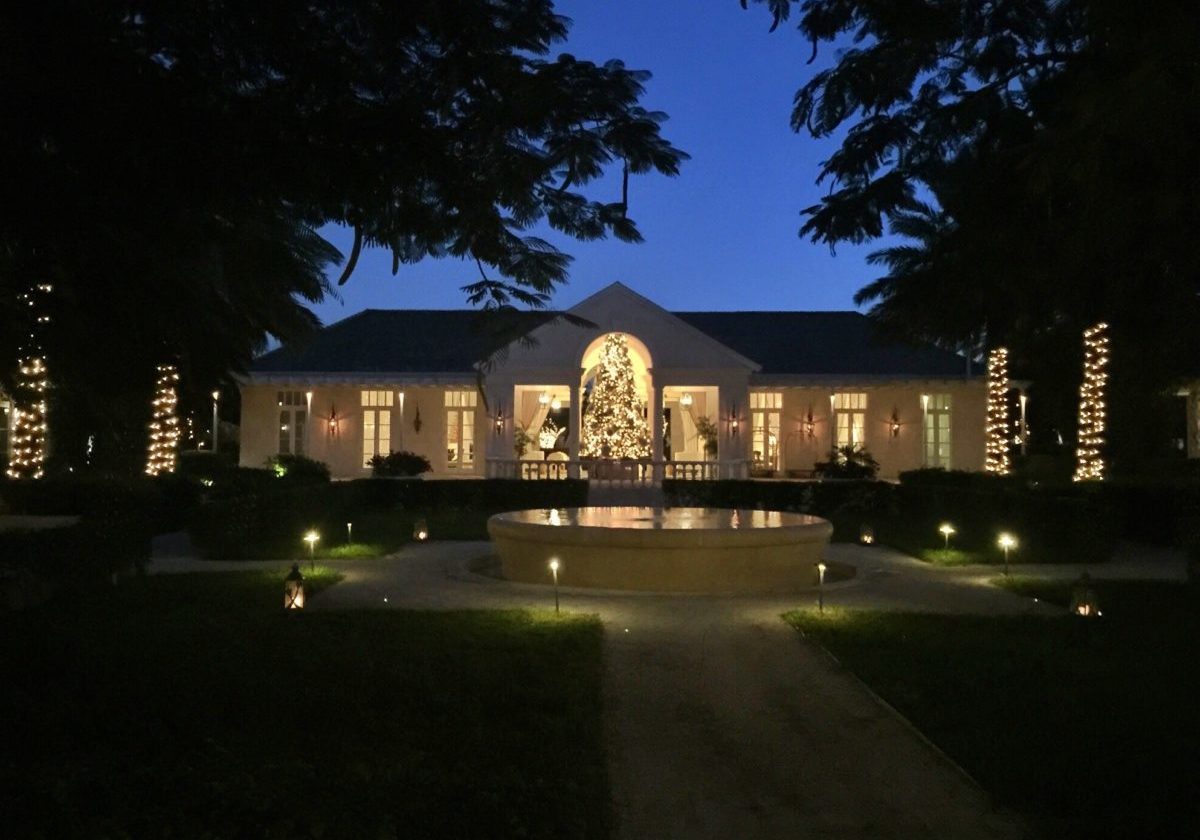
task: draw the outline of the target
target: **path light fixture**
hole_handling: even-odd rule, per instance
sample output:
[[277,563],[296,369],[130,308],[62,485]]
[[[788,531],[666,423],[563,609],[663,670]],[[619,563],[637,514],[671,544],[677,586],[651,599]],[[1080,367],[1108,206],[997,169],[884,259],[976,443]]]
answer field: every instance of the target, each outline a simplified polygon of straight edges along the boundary
[[1004,553],[1004,575],[1009,576],[1009,557],[1010,551],[1016,548],[1018,544],[1016,538],[1011,534],[1007,532],[1001,532],[998,538],[998,544]]
[[213,418],[212,425],[212,450],[215,454],[218,450],[218,430],[219,426],[218,411],[220,393],[218,389],[211,392],[212,400],[212,414]]
[[284,610],[302,610],[305,605],[305,594],[304,579],[298,563],[293,563],[291,570],[285,579]]
[[827,568],[826,563],[822,560],[815,563],[818,574],[818,606],[819,612],[823,613],[823,590],[825,575]]
[[862,545],[872,545],[875,541],[875,536],[873,528],[870,524],[865,523],[860,526],[859,540]]
[[949,522],[940,524],[938,531],[944,536],[944,550],[949,550],[949,545],[950,537],[956,533],[956,530]]
[[413,537],[414,541],[422,542],[427,540],[429,535],[429,529],[426,519],[422,517],[417,519],[414,524]]
[[549,569],[552,571],[555,601],[555,613],[559,615],[559,600],[558,577],[558,571],[560,566],[558,558],[552,558],[549,563]]
[[1091,584],[1091,579],[1089,573],[1085,571],[1073,585],[1070,612],[1075,615],[1086,617],[1096,617],[1101,614],[1098,608],[1098,599],[1097,594]]
[[319,541],[320,537],[317,531],[311,530],[304,535],[303,539],[308,545],[310,552],[310,569],[315,568],[315,544]]
[[347,540],[347,545],[352,544],[352,522],[346,522]]

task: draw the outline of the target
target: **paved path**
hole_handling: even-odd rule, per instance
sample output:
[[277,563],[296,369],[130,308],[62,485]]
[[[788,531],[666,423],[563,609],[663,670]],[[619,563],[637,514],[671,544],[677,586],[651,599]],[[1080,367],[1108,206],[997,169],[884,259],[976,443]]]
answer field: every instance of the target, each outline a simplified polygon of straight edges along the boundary
[[[1023,836],[1017,820],[992,809],[985,795],[959,770],[857,680],[779,620],[783,611],[815,600],[812,596],[694,597],[562,589],[563,608],[598,614],[605,623],[605,729],[619,838],[885,838],[890,837],[1003,838]],[[442,543],[410,547],[387,559],[329,562],[345,571],[345,581],[314,599],[313,608],[458,608],[547,607],[553,603],[550,587],[507,583],[478,573],[478,560],[490,552],[488,543]],[[1056,608],[989,587],[995,568],[936,569],[885,548],[833,545],[827,559],[855,564],[859,579],[827,588],[826,603],[833,605],[975,613],[1057,612]],[[155,561],[156,572],[245,567],[249,564],[210,564],[178,558]],[[1174,560],[1139,567],[1142,576],[1174,576]],[[1046,567],[1014,567],[1015,573],[1044,572]],[[285,568],[280,562],[252,565]]]

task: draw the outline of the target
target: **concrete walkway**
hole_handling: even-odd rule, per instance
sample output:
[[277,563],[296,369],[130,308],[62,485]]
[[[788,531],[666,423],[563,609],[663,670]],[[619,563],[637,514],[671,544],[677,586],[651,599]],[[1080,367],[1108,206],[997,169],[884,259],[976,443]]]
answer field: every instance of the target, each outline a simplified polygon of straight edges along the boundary
[[[605,734],[619,838],[908,838],[1012,838],[1024,836],[1017,819],[994,810],[983,792],[941,753],[846,670],[779,620],[782,611],[814,602],[816,596],[699,597],[603,592],[562,588],[563,609],[599,614],[605,625]],[[410,547],[386,559],[324,562],[345,572],[345,581],[314,599],[312,608],[547,608],[554,602],[550,587],[508,583],[479,573],[479,560],[491,552],[488,543],[437,543]],[[826,588],[827,605],[994,614],[1062,611],[987,585],[997,568],[937,569],[885,548],[834,544],[826,557],[857,566],[858,579]],[[286,563],[212,564],[179,557],[155,560],[156,572],[258,567],[286,568]],[[1174,576],[1176,560],[1167,558],[1122,576]],[[1044,573],[1047,567],[1014,567],[1014,573]],[[569,565],[561,575],[569,583]]]

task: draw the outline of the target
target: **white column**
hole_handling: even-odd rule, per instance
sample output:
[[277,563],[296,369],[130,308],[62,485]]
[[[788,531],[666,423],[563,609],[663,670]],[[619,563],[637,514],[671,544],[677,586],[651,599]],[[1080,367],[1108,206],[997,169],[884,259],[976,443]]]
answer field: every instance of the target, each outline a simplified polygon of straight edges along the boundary
[[657,465],[653,467],[653,481],[661,483],[663,470],[657,464],[663,460],[663,418],[659,391],[653,379],[653,370],[648,370],[647,375],[649,380],[647,384],[648,407],[651,423],[651,460]]
[[568,447],[569,451],[568,478],[579,478],[579,463],[582,429],[582,389],[579,381],[582,377],[582,371],[569,386],[569,433]]

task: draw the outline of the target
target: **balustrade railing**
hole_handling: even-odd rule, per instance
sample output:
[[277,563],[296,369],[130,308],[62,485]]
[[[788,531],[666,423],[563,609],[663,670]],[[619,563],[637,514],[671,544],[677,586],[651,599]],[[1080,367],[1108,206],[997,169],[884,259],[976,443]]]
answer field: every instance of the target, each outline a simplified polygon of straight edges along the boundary
[[725,461],[665,461],[588,459],[536,460],[490,459],[486,461],[487,477],[529,480],[559,480],[575,478],[632,486],[656,484],[665,479],[690,480],[708,480],[746,478],[749,474],[749,462],[745,460]]

